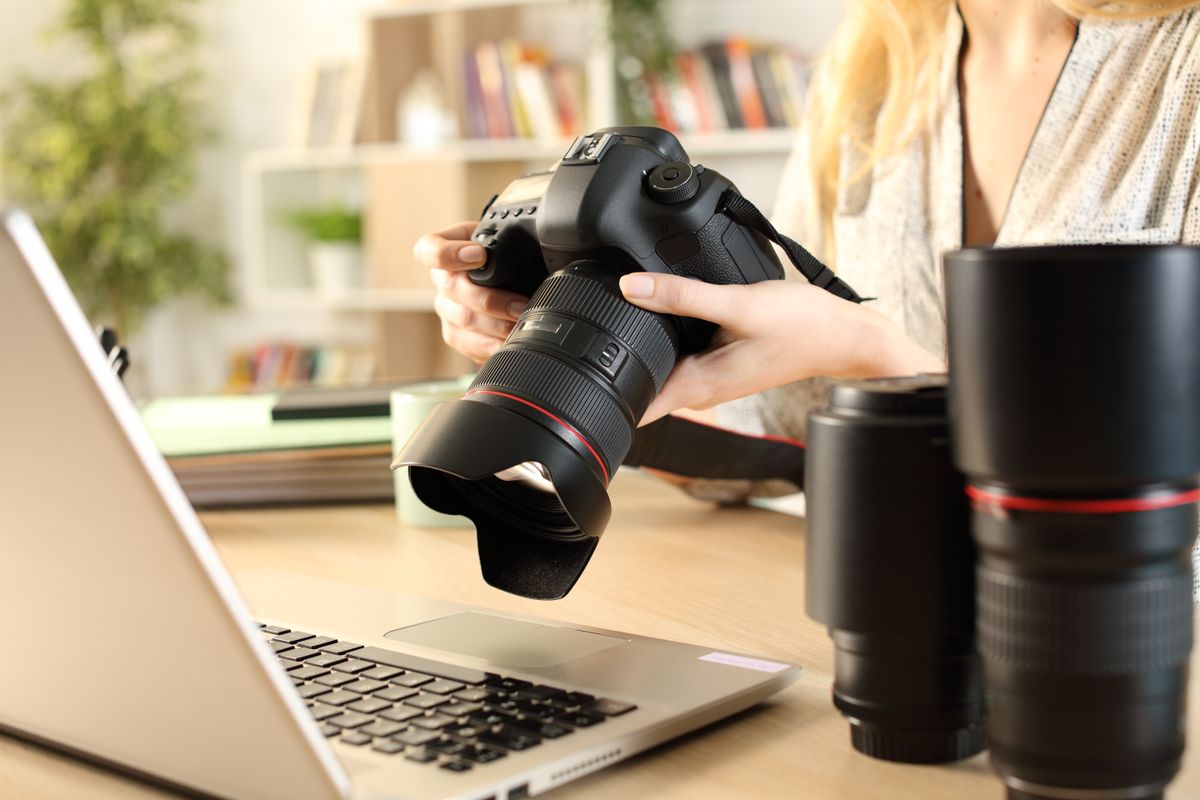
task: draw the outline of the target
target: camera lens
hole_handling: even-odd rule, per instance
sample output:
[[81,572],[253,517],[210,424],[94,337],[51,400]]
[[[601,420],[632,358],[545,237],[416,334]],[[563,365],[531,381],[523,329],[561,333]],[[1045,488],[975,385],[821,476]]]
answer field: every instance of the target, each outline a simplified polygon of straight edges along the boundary
[[1184,707],[1193,629],[1191,547],[1196,534],[1196,483],[1200,470],[1200,276],[1200,250],[1174,247],[1060,247],[964,251],[946,256],[951,412],[956,463],[968,477],[979,560],[977,579],[978,640],[991,702],[988,731],[992,760],[1013,798],[1158,799],[1179,768],[1184,745]]
[[810,617],[828,626],[835,648],[834,705],[849,719],[852,745],[865,754],[885,760],[914,763],[940,763],[965,758],[983,749],[984,705],[979,660],[974,645],[974,549],[968,530],[969,515],[961,477],[951,460],[944,377],[937,376],[844,383],[834,388],[828,409],[809,416],[805,489],[807,502],[806,609]]
[[679,332],[673,319],[640,309],[624,300],[614,270],[583,259],[548,277],[534,294],[504,346],[486,362],[462,399],[439,407],[406,445],[404,457],[416,495],[434,510],[468,516],[476,525],[485,580],[496,587],[524,596],[548,599],[565,596],[582,572],[610,515],[606,486],[630,449],[636,425],[672,370],[679,351]]

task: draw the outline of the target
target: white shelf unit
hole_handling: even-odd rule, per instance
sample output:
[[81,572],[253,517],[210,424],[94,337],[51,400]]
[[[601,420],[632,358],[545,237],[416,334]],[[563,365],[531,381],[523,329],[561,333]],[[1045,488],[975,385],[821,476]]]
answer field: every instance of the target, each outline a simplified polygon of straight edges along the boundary
[[[250,155],[243,164],[243,198],[246,269],[245,302],[255,308],[373,315],[381,320],[381,339],[396,337],[395,321],[406,316],[405,331],[412,331],[417,316],[426,339],[437,339],[432,287],[411,258],[411,244],[421,232],[474,216],[490,196],[519,174],[545,169],[565,152],[569,141],[516,139],[458,140],[427,150],[391,143],[396,128],[386,112],[398,89],[381,86],[378,72],[411,74],[422,63],[435,67],[448,85],[464,48],[484,39],[509,36],[546,45],[556,57],[584,58],[587,76],[589,129],[614,123],[617,89],[612,57],[605,38],[602,0],[398,0],[393,8],[377,12],[367,23],[367,38],[378,52],[382,37],[399,35],[411,47],[391,47],[367,87],[368,105],[375,96],[374,110],[364,106],[364,128],[375,142],[340,148],[264,150]],[[741,33],[766,41],[780,41],[782,31],[795,45],[811,49],[826,37],[837,17],[820,0],[744,0],[736,5],[713,0],[673,0],[679,43],[687,47],[721,34]],[[320,295],[310,287],[303,239],[281,221],[286,210],[336,201],[367,208],[367,283],[363,289],[332,296]],[[679,137],[692,158],[733,178],[743,192],[768,213],[796,133],[786,128],[685,135]],[[411,351],[420,337],[407,334]],[[458,105],[453,86],[447,99]]]

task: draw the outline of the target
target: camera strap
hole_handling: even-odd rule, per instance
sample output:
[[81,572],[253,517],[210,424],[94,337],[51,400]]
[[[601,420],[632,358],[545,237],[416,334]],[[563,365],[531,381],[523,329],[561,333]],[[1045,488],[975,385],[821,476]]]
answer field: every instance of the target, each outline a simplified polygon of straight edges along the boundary
[[622,464],[629,466],[653,468],[690,478],[759,480],[778,479],[788,481],[802,489],[804,475],[805,451],[803,443],[781,437],[748,435],[673,416],[666,416],[637,430],[630,450]]
[[810,283],[848,301],[859,303],[865,301],[853,288],[837,277],[835,273],[797,242],[779,232],[754,204],[734,189],[730,188],[723,193],[718,207],[740,224],[759,233],[782,248],[792,263]]

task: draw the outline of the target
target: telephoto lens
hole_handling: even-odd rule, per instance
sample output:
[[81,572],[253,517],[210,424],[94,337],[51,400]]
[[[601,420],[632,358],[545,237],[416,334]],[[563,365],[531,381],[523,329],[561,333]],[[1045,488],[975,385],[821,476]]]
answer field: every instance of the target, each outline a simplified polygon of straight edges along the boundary
[[963,251],[946,256],[951,415],[956,465],[967,475],[979,558],[977,574],[978,640],[991,702],[988,729],[992,760],[1013,798],[1114,800],[1158,798],[1178,770],[1185,745],[1185,697],[1193,630],[1192,572],[1189,556],[1197,528],[1196,491],[1200,457],[1200,249],[1145,246],[1052,246]]
[[807,504],[807,614],[828,627],[835,647],[834,705],[849,719],[852,746],[871,757],[906,763],[942,763],[966,758],[984,749],[984,702],[979,661],[974,642],[974,553],[963,477],[952,465],[946,407],[946,384],[943,375],[842,383],[833,389],[829,408],[809,416],[805,489]]

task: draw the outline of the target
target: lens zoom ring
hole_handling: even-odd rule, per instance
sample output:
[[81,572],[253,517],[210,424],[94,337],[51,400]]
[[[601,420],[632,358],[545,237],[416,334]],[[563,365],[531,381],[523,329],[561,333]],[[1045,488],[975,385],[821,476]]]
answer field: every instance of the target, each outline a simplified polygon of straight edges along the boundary
[[1097,676],[1120,676],[1173,667],[1187,662],[1192,646],[1193,633],[1191,576],[1186,574],[1142,579],[1107,585],[1064,585],[1009,575],[982,566],[977,574],[978,636],[982,656],[1021,669],[1037,672]]
[[598,279],[574,273],[558,273],[546,279],[531,299],[529,308],[573,314],[590,322],[621,340],[640,358],[651,373],[657,391],[661,389],[675,363],[677,348],[662,317],[633,305],[624,300],[615,286]]
[[610,473],[623,460],[631,445],[633,428],[618,401],[597,384],[575,369],[554,358],[532,350],[514,347],[502,349],[489,358],[471,385],[471,389],[492,389],[507,391],[535,403],[548,412],[566,420],[586,438],[589,444],[601,452]]

